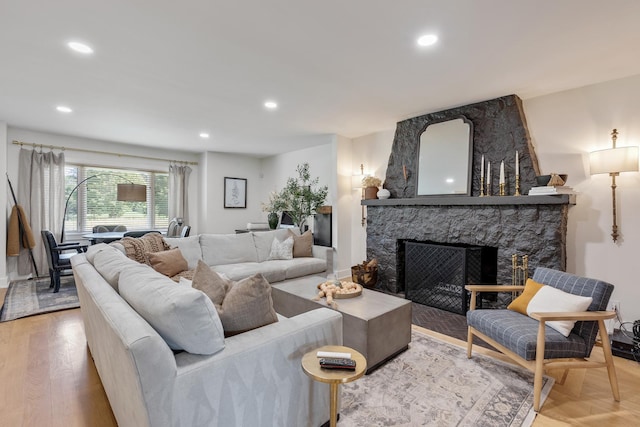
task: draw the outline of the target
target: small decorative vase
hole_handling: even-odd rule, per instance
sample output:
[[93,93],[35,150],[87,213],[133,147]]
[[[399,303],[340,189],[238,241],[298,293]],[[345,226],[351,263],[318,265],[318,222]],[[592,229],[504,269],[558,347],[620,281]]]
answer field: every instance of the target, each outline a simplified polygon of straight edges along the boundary
[[391,194],[389,190],[382,188],[384,189],[380,189],[377,193],[377,197],[380,199],[387,199],[389,198]]
[[365,190],[365,199],[376,199],[377,197],[378,187],[366,187]]
[[269,228],[272,229],[276,229],[278,224],[278,214],[274,212],[272,212],[268,214],[268,220]]

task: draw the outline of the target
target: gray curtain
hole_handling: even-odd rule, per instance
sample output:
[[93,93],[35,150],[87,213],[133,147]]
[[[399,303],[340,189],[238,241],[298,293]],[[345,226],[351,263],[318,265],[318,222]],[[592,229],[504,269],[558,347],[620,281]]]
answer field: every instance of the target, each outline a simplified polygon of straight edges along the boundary
[[[41,230],[50,230],[59,239],[62,226],[65,196],[65,158],[63,152],[56,154],[51,151],[45,152],[21,148],[19,155],[18,184],[17,202],[22,205],[33,232],[36,243],[33,254],[36,265],[41,276],[45,276],[48,271],[47,255],[40,235]],[[33,273],[28,251],[21,251],[18,260],[18,274],[23,275]]]
[[189,177],[192,170],[190,167],[171,164],[169,167],[169,175],[168,214],[170,219],[175,218],[183,218],[183,225],[189,225],[188,198],[188,189]]

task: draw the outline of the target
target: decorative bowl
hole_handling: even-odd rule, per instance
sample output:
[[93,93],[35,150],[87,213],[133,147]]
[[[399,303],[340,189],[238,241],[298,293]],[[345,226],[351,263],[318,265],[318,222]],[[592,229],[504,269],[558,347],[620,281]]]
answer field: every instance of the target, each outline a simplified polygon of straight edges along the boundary
[[539,175],[541,176],[536,176],[536,181],[538,186],[547,186],[551,178],[551,175]]

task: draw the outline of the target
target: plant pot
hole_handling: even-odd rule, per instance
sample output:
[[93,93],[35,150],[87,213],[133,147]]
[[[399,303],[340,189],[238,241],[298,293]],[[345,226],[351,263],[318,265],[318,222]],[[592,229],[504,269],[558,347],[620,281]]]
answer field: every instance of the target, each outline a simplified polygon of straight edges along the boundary
[[278,219],[278,214],[274,212],[268,214],[268,220],[269,228],[271,229],[275,229],[277,228],[279,217]]
[[377,199],[377,197],[378,187],[366,187],[365,190],[365,199]]

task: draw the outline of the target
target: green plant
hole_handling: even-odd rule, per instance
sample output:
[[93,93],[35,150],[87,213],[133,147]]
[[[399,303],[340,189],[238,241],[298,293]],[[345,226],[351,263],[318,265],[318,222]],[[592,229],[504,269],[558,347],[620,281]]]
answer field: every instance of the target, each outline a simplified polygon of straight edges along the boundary
[[288,178],[285,186],[278,196],[279,200],[283,202],[284,206],[283,210],[287,211],[295,224],[302,233],[304,224],[309,216],[315,214],[318,208],[324,204],[328,193],[328,186],[318,186],[319,178],[311,179],[308,162],[297,166],[296,170],[299,176],[295,178],[292,177]]
[[364,187],[380,187],[382,183],[381,179],[374,176],[366,176],[362,179],[362,183]]
[[269,193],[269,198],[267,202],[262,202],[261,206],[263,212],[274,213],[278,213],[283,211],[286,207],[285,203],[278,192],[274,191]]

